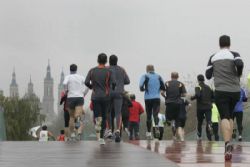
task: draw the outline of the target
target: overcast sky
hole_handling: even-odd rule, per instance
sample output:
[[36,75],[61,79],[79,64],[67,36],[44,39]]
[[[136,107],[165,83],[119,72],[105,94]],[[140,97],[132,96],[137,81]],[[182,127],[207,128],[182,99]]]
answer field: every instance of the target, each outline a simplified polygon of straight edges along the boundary
[[223,34],[231,35],[232,42],[232,50],[238,51],[245,62],[245,72],[249,71],[250,51],[250,23],[248,19],[250,15],[250,0],[244,0],[155,0],[20,0],[0,0],[0,89],[4,90],[5,95],[9,95],[9,86],[13,69],[15,67],[21,97],[25,93],[30,74],[34,85],[35,91],[42,100],[43,80],[45,76],[48,60],[50,58],[52,74],[55,84],[55,92],[57,96],[57,85],[60,79],[60,75],[62,68],[67,74],[70,63],[76,63],[79,67],[79,72],[85,76],[90,67],[95,66],[98,53],[116,54],[119,58],[119,64],[126,69],[131,79],[131,85],[127,89],[141,95],[138,90],[138,81],[141,74],[145,72],[145,66],[153,63],[157,72],[161,74],[164,80],[168,80],[171,71],[179,71],[181,76],[196,73],[204,73],[209,56],[218,50],[218,37]]

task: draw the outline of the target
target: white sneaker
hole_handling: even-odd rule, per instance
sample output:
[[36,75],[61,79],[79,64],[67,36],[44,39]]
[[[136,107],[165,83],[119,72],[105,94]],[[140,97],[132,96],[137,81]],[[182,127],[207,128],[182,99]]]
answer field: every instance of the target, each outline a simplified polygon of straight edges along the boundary
[[152,136],[151,132],[146,132],[146,136],[147,140],[152,140]]
[[105,129],[104,138],[112,138],[113,135],[111,130],[110,129],[107,129],[106,131]]
[[101,145],[105,145],[105,140],[102,138],[99,139],[99,144]]

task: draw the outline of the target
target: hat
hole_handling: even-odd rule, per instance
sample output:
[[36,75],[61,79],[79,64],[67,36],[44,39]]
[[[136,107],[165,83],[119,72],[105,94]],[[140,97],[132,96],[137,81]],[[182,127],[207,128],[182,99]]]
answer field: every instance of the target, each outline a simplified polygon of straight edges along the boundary
[[197,80],[203,82],[205,81],[205,79],[203,75],[201,74],[200,73],[197,77]]

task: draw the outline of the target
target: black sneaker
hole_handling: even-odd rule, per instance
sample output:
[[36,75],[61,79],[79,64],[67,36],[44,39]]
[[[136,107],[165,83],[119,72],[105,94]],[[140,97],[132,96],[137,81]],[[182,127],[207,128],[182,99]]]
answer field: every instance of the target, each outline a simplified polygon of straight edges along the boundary
[[236,131],[238,130],[234,129],[233,130],[232,139],[234,139],[235,141],[237,134],[236,136]]
[[156,127],[155,130],[155,138],[158,139],[160,138],[160,132],[158,127]]
[[239,135],[238,140],[240,143],[242,141],[242,137],[243,136]]
[[212,135],[213,137],[213,129],[211,124],[208,124],[208,131],[211,137]]
[[115,142],[119,143],[121,141],[120,132],[118,129],[115,133]]

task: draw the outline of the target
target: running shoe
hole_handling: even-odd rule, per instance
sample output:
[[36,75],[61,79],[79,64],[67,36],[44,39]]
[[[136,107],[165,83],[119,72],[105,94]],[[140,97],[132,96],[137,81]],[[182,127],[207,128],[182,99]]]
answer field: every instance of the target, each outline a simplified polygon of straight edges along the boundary
[[152,140],[152,136],[151,132],[146,132],[146,136],[147,140]]
[[156,139],[159,139],[160,137],[160,132],[158,127],[155,127],[155,135]]
[[119,143],[121,141],[120,132],[118,129],[115,133],[115,142]]
[[101,145],[105,145],[105,140],[102,138],[99,139],[99,144]]
[[81,117],[79,115],[75,120],[75,129],[76,129],[80,128],[81,124]]
[[236,131],[238,130],[234,129],[233,130],[232,139],[234,139],[235,141],[237,134],[236,136]]
[[228,142],[225,147],[225,161],[231,161],[232,157],[233,145],[232,144]]
[[242,141],[242,137],[243,136],[239,135],[238,140],[240,143]]
[[111,130],[110,129],[106,129],[104,134],[104,138],[108,139],[107,138],[109,139],[113,139],[112,138],[113,135]]
[[211,137],[213,134],[213,129],[211,124],[208,124],[208,131]]

